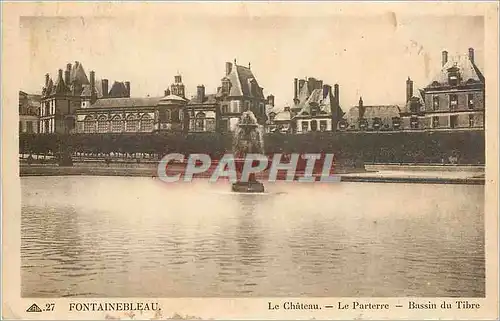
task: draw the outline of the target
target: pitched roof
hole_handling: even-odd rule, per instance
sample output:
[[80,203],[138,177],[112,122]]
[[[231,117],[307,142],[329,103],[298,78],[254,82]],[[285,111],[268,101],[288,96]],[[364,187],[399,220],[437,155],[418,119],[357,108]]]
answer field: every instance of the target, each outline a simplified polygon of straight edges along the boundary
[[[395,105],[378,105],[376,106],[364,106],[365,108],[364,118],[368,120],[372,120],[373,118],[378,117],[383,121],[391,121],[393,117],[400,117],[400,110],[399,106]],[[346,118],[349,123],[357,122],[359,118],[359,106],[355,106],[350,108],[346,116]]]
[[[309,96],[305,99],[299,95],[299,106],[301,109],[297,115],[298,116],[311,113],[311,105],[314,104],[318,105],[320,113],[327,114],[331,114],[332,110],[332,105],[331,94],[330,90],[326,91],[322,88],[318,88],[313,90]],[[304,96],[308,89],[303,87],[307,87],[307,84],[303,86],[301,92]]]
[[188,103],[188,105],[199,104],[213,104],[217,103],[216,96],[216,94],[208,94],[210,95],[205,95],[203,101],[200,101],[199,97],[197,96],[193,97]]
[[109,92],[109,96],[112,97],[124,97],[128,96],[128,92],[124,82],[119,82],[115,81],[112,86]]
[[157,105],[163,97],[148,97],[146,98],[105,98],[99,99],[89,107],[93,108],[122,108],[145,107],[153,107]]
[[448,69],[453,67],[457,67],[460,71],[461,79],[464,84],[468,81],[472,79],[474,81],[482,83],[485,81],[484,77],[477,66],[471,61],[468,55],[460,55],[458,56],[451,57],[431,81],[426,88],[435,86],[432,84],[445,85],[448,83]]
[[19,92],[19,114],[22,115],[38,115],[38,111],[40,106],[41,99],[41,95],[35,94],[28,94],[24,92],[20,91]]
[[[102,80],[100,79],[96,79],[95,84],[95,91],[96,89],[97,98],[101,98],[103,97],[102,86]],[[86,84],[88,85],[83,85],[81,96],[85,96],[87,97],[91,96],[91,91],[90,84]]]
[[291,113],[292,112],[283,110],[275,114],[274,121],[287,121],[291,120]]
[[[258,84],[258,83],[250,68],[238,65],[235,64],[228,75],[224,77],[230,80],[231,86],[229,96],[239,96],[254,97],[264,99],[263,90]],[[252,92],[252,86],[254,90]]]
[[80,84],[83,85],[90,84],[82,64],[80,62],[76,61],[71,70],[70,77],[70,81],[71,83],[75,82]]

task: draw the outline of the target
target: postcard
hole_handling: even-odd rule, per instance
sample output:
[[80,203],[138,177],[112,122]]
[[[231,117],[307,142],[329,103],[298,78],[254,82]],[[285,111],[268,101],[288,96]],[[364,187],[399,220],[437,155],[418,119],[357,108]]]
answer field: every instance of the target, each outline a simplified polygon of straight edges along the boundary
[[8,319],[127,319],[296,319],[300,320],[409,319],[498,319],[498,4],[494,2],[334,2],[8,2],[2,4],[2,234],[2,317]]

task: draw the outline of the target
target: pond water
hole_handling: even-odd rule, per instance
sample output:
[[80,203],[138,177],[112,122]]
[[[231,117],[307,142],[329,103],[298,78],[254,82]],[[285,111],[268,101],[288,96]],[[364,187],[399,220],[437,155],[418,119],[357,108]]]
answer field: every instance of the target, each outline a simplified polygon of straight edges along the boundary
[[371,297],[424,296],[480,297],[485,295],[484,217],[484,186],[411,184],[349,183],[328,184],[279,182],[266,184],[267,194],[232,194],[228,182],[212,184],[202,179],[189,183],[166,184],[154,178],[73,176],[69,177],[21,177],[22,195],[22,296],[27,297],[241,297],[280,296]]

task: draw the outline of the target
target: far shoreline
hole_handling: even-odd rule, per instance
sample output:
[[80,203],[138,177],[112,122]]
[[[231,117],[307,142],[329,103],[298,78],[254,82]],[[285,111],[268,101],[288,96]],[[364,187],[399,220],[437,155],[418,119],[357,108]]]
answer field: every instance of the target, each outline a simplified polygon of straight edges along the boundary
[[[365,165],[366,169],[352,168],[345,168],[339,171],[337,175],[341,175],[341,182],[386,183],[442,184],[485,185],[484,166],[468,165],[447,166],[437,165],[422,165],[418,166],[387,164],[379,164],[377,165]],[[144,177],[157,178],[157,170],[155,164],[136,164],[130,163],[125,166],[104,165],[96,166],[91,166],[94,164],[77,164],[68,167],[53,165],[33,165],[21,164],[19,173],[20,177],[59,176],[111,176],[134,177]],[[209,173],[195,175],[195,178],[206,179],[211,176]],[[265,177],[257,177],[265,183]],[[466,172],[468,175],[458,175]]]

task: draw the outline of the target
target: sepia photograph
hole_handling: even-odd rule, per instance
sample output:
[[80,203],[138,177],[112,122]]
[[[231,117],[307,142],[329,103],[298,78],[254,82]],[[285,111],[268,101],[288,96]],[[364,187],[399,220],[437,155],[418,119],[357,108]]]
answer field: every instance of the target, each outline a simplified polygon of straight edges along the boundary
[[[498,95],[497,79],[488,79],[488,19],[485,14],[421,13],[412,3],[403,14],[390,10],[354,14],[355,10],[325,14],[312,3],[302,15],[267,9],[265,3],[249,7],[234,2],[233,11],[224,11],[225,4],[212,4],[213,10],[204,12],[209,4],[175,4],[182,11],[169,11],[169,3],[151,4],[155,16],[138,11],[120,15],[106,9],[90,14],[63,14],[20,14],[17,24],[16,73],[17,77],[18,121],[9,123],[18,143],[11,152],[17,168],[13,175],[19,182],[19,296],[31,303],[23,309],[49,316],[51,298],[68,299],[65,313],[104,311],[161,311],[157,298],[239,299],[268,298],[261,310],[385,310],[390,305],[355,298],[415,298],[394,307],[407,310],[480,309],[479,300],[487,298],[487,189],[497,176],[486,179],[487,149],[493,148],[486,129],[497,131],[496,102],[487,98]],[[343,308],[340,301],[304,301],[300,298],[349,298]],[[497,237],[497,221],[489,221],[493,237]],[[119,298],[145,298],[123,305]],[[449,298],[448,306],[431,298]]]

